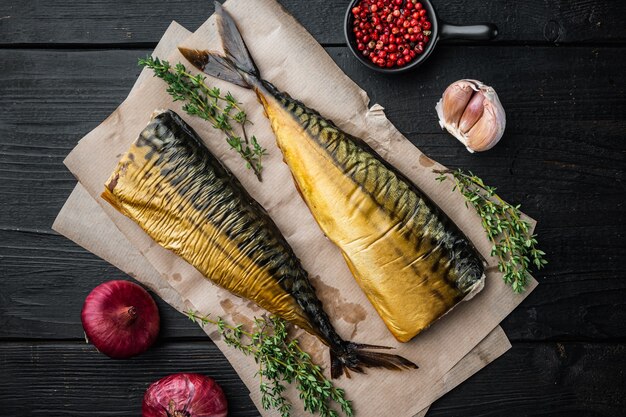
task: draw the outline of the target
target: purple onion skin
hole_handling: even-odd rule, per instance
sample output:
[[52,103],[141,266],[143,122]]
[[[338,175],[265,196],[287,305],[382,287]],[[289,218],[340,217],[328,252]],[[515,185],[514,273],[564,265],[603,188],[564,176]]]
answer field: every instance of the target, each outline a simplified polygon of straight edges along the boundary
[[129,281],[115,280],[100,284],[87,296],[81,314],[81,319],[87,338],[99,351],[112,358],[121,359],[137,355],[147,350],[155,341],[159,333],[160,319],[157,305],[147,291],[140,286]]
[[185,373],[179,373],[167,376],[152,384],[147,390],[144,396],[142,408],[142,417],[226,417],[228,413],[227,400],[221,388],[213,379],[199,374]]

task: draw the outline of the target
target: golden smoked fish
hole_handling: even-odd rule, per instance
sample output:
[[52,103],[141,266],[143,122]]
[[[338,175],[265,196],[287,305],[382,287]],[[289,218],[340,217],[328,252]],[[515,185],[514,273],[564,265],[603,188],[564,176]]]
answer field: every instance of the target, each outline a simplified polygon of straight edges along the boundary
[[195,66],[207,74],[253,90],[257,93],[277,138],[277,143],[293,175],[297,188],[326,236],[340,248],[353,275],[393,335],[401,342],[409,341],[462,300],[479,291],[484,283],[483,261],[469,240],[459,229],[423,192],[361,140],[347,134],[319,114],[262,79],[232,18],[220,5],[216,3],[217,25],[224,47],[225,56],[212,52],[179,48],[182,54]]
[[266,211],[245,190],[237,179],[203,144],[195,132],[174,111],[168,110],[156,115],[123,157],[107,182],[102,197],[119,211],[133,220],[161,246],[172,251],[184,259],[214,283],[239,296],[253,301],[270,312],[304,329],[317,337],[331,349],[331,375],[335,378],[349,371],[362,372],[365,367],[382,367],[390,369],[417,368],[413,363],[399,356],[369,351],[381,347],[344,341],[335,331],[299,260]]

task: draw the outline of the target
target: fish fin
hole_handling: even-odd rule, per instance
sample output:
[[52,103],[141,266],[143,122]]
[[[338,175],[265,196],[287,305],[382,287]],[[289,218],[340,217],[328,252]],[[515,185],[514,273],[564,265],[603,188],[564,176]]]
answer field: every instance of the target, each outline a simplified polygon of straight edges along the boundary
[[336,379],[337,378],[341,375],[343,371],[343,367],[342,363],[337,356],[333,350],[331,349],[330,353],[331,365],[331,375],[332,379]]
[[251,75],[258,76],[259,72],[250,54],[238,28],[232,16],[226,11],[225,11],[220,3],[216,1],[215,4],[216,19],[218,32],[221,38],[226,55],[239,69]]
[[259,79],[259,74],[233,18],[223,8],[220,3],[215,2],[217,30],[223,44],[225,56],[213,51],[192,49],[182,47],[178,48],[182,55],[194,66],[208,75],[245,88],[251,88],[250,79]]
[[409,360],[401,356],[392,354],[368,351],[369,350],[357,350],[357,357],[363,366],[377,368],[383,368],[395,370],[414,369],[418,369],[418,366]]
[[179,47],[179,51],[191,64],[203,72],[208,75],[245,88],[251,88],[250,84],[245,80],[243,75],[238,71],[235,65],[229,59],[214,52],[203,50],[191,49]]
[[346,342],[342,350],[343,352],[339,353],[331,349],[331,377],[334,379],[339,377],[343,372],[347,377],[351,377],[349,371],[360,373],[365,373],[365,368],[383,368],[393,370],[418,369],[418,366],[409,360],[401,356],[387,353],[374,352],[367,349],[392,349],[388,347],[360,344],[350,342]]
[[359,349],[382,349],[389,350],[393,349],[392,347],[375,345],[365,344],[358,344],[354,343],[355,346]]

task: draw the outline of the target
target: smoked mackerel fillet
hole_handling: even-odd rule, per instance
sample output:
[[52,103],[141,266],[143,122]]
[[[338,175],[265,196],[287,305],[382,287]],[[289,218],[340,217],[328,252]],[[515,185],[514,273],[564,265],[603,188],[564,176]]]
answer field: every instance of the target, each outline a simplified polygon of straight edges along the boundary
[[285,161],[290,169],[297,187],[317,222],[328,238],[339,247],[353,275],[393,335],[401,342],[409,341],[461,301],[481,290],[484,282],[484,267],[482,259],[466,236],[420,189],[381,157],[363,141],[342,131],[332,122],[262,79],[232,18],[220,5],[216,4],[217,26],[225,51],[225,57],[213,52],[180,48],[181,53],[195,66],[207,74],[254,90],[265,109]]

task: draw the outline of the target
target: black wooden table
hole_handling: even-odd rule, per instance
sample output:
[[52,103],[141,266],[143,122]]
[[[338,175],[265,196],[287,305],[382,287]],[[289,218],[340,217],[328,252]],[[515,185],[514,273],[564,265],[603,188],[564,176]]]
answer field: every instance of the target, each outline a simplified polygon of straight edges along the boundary
[[[385,77],[365,69],[347,51],[341,30],[346,0],[285,0],[281,1],[323,45],[339,66],[385,108],[389,117],[409,139],[430,156],[446,165],[471,169],[512,202],[522,202],[524,211],[538,220],[539,241],[551,263],[537,277],[541,286],[502,324],[514,348],[433,406],[430,416],[626,416],[626,316],[624,172],[626,156],[626,24],[626,1],[549,0],[435,1],[441,18],[454,22],[491,21],[500,27],[500,36],[494,43],[441,45],[423,69],[400,77]],[[112,361],[85,344],[79,316],[82,303],[89,290],[103,281],[127,276],[51,230],[53,220],[76,182],[61,162],[81,136],[99,124],[126,95],[139,72],[136,61],[150,51],[173,18],[193,31],[214,10],[207,0],[121,0],[25,1],[1,0],[0,13],[0,416],[138,416],[142,396],[149,383],[167,374],[180,371],[200,372],[215,377],[228,394],[233,416],[258,416],[241,381],[216,348],[195,325],[160,301],[163,324],[159,343],[147,353],[129,361]],[[449,82],[461,78],[478,78],[496,87],[507,113],[507,132],[499,145],[483,155],[469,155],[457,141],[437,128],[434,105]]]

